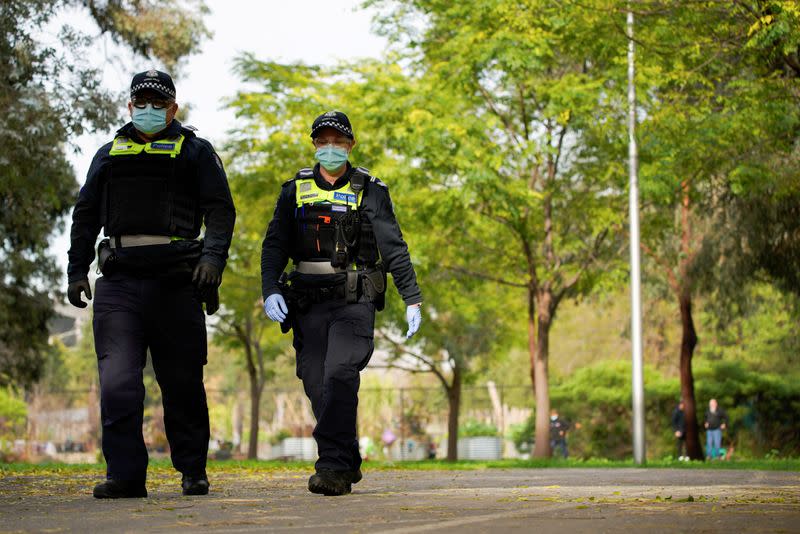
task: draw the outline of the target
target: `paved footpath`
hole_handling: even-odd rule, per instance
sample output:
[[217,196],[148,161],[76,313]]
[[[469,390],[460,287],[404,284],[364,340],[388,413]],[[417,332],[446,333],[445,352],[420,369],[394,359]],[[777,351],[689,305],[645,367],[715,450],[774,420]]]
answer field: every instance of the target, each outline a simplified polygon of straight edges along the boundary
[[371,533],[462,532],[611,532],[615,533],[652,532],[800,532],[800,474],[793,472],[661,469],[495,469],[472,471],[370,471],[350,496],[326,498],[306,492],[307,471],[224,471],[211,474],[212,492],[204,497],[180,497],[178,476],[158,475],[148,482],[149,498],[99,502],[90,496],[96,477],[85,474],[6,476],[0,479],[0,532],[33,531],[64,532],[158,532],[193,531],[229,533],[273,532],[367,532]]

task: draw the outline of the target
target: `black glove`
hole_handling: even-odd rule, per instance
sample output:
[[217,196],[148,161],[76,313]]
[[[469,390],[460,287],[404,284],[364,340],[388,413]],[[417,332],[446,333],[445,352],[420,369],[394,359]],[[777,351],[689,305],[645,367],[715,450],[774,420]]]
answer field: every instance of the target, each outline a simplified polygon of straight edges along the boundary
[[81,292],[83,292],[88,300],[92,300],[92,293],[88,279],[83,279],[69,283],[67,291],[68,301],[74,306],[80,308],[85,308],[88,304],[81,299]]
[[203,302],[205,302],[205,309],[207,315],[213,315],[219,308],[219,293],[217,287],[207,287],[203,292]]
[[208,262],[204,262],[200,261],[194,269],[192,282],[199,288],[213,287],[217,288],[221,282],[221,270],[216,266]]

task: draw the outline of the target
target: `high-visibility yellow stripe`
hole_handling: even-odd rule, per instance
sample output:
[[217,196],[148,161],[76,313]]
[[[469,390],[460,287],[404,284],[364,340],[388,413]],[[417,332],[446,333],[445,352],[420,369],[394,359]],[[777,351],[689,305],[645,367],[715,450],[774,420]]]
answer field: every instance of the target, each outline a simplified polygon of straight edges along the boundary
[[333,190],[326,190],[319,188],[316,184],[314,179],[298,179],[296,182],[296,203],[298,207],[304,204],[329,203],[349,206],[354,209],[357,208],[361,201],[363,190],[356,193],[351,188],[349,183],[339,189]]
[[114,139],[112,146],[109,152],[109,156],[134,155],[144,152],[151,154],[164,154],[174,158],[180,153],[185,136],[181,134],[173,137],[161,139],[143,144],[137,143],[131,139],[126,137],[120,136]]

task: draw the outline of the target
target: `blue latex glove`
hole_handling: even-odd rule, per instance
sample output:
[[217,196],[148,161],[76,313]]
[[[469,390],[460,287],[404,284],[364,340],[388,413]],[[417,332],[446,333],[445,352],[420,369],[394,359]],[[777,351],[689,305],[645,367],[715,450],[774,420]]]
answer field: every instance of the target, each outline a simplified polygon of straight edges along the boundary
[[407,338],[411,338],[418,330],[420,326],[422,317],[421,316],[421,309],[420,305],[412,305],[407,307],[406,314],[406,318],[409,326],[407,334],[406,333]]
[[278,322],[283,322],[286,318],[286,314],[289,312],[283,296],[279,292],[268,296],[264,304],[264,309],[267,316],[273,321]]

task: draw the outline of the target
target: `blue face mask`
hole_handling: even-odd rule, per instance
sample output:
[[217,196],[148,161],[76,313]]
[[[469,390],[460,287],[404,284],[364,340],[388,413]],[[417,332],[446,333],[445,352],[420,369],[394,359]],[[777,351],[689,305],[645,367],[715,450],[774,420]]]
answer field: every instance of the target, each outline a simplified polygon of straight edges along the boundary
[[315,156],[320,163],[322,167],[329,171],[335,171],[343,166],[347,162],[348,156],[348,150],[340,148],[331,145],[330,145],[317,149]]
[[135,107],[133,108],[132,121],[136,129],[145,134],[153,134],[159,132],[167,127],[166,118],[167,108],[159,109],[154,109],[152,105],[149,103],[142,109]]

